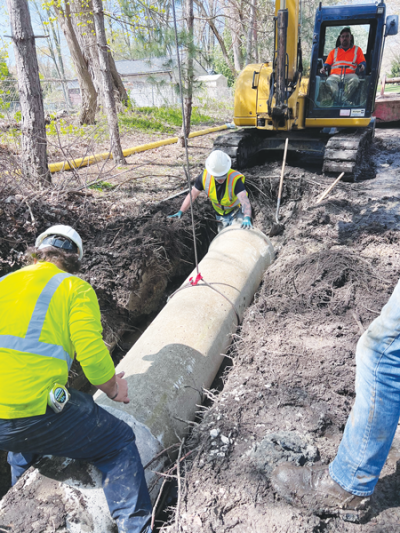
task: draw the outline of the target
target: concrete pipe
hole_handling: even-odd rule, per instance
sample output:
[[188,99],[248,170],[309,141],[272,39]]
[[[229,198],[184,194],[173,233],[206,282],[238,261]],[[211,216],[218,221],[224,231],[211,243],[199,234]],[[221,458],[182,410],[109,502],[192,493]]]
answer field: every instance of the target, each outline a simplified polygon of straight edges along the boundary
[[[238,226],[233,226],[221,231],[212,242],[209,251],[199,265],[199,271],[204,279],[194,286],[188,284],[189,278],[173,296],[117,367],[117,372],[124,371],[128,381],[130,401],[128,405],[112,403],[100,390],[95,397],[97,402],[112,413],[128,422],[136,433],[138,448],[144,464],[187,433],[190,421],[194,420],[202,389],[209,388],[223,360],[223,356],[231,343],[231,337],[260,284],[265,271],[274,259],[274,250],[268,238],[258,230],[243,230]],[[48,476],[51,469],[48,462],[25,476],[25,485],[21,479],[12,491],[23,493],[26,486],[40,493],[44,482],[51,477],[52,487],[57,478],[57,494],[63,493],[66,513],[78,513],[80,521],[76,516],[67,520],[67,531],[84,531],[81,523],[90,524],[92,533],[107,533],[112,531],[111,521],[95,469],[86,466],[84,477],[82,473],[83,466],[69,461],[66,476]],[[151,493],[153,502],[157,494],[157,475],[149,471],[145,474],[149,485],[154,487]],[[82,494],[82,503],[78,505],[79,498],[74,497],[72,506],[71,494],[76,494],[75,488]],[[0,509],[0,521],[4,523],[8,509]],[[151,470],[162,468],[163,458],[151,466]],[[26,476],[31,476],[30,482],[26,484]],[[189,277],[196,277],[196,271]]]

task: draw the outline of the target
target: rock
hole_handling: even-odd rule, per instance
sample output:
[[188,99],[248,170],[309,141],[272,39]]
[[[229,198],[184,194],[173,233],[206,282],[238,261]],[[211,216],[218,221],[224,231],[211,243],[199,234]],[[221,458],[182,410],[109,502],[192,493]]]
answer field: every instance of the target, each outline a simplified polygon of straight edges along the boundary
[[220,430],[218,429],[212,429],[210,432],[211,439],[212,437],[213,439],[218,437],[220,433]]
[[249,453],[250,460],[254,463],[255,467],[269,478],[277,464],[288,461],[294,463],[299,466],[303,466],[307,462],[316,462],[319,458],[319,451],[312,443],[310,438],[301,436],[295,431],[284,431],[267,434],[262,441],[256,444]]

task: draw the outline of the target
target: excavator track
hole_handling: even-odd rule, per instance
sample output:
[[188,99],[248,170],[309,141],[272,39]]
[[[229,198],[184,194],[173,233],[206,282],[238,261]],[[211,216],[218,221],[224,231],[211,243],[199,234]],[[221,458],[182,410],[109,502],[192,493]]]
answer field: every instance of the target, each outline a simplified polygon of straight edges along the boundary
[[289,132],[281,131],[277,132],[273,131],[265,131],[253,128],[251,129],[241,129],[227,134],[221,135],[214,141],[214,150],[221,150],[228,154],[232,160],[232,167],[239,170],[250,167],[255,165],[263,152],[273,150],[284,150],[286,137],[290,138],[288,149],[291,151],[309,151],[321,154],[324,152],[325,146],[328,136],[320,136],[317,131],[306,132],[302,130]]
[[356,181],[371,173],[371,168],[368,163],[369,159],[368,149],[372,141],[374,132],[373,128],[363,128],[362,130],[347,134],[340,133],[330,138],[327,142],[324,155],[323,170],[324,174],[332,173],[337,174],[345,171],[345,179],[352,181]]
[[323,165],[323,174],[338,174],[345,172],[344,181],[356,181],[360,179],[373,177],[373,169],[369,162],[369,147],[372,141],[374,133],[374,127],[368,127],[348,133],[341,132],[332,136],[317,130],[311,131],[300,130],[296,132],[275,132],[252,129],[242,129],[217,137],[214,143],[214,149],[222,150],[232,158],[232,167],[239,170],[250,167],[255,165],[262,152],[270,150],[284,150],[286,136],[289,138],[289,150],[301,152],[311,152],[324,154]]

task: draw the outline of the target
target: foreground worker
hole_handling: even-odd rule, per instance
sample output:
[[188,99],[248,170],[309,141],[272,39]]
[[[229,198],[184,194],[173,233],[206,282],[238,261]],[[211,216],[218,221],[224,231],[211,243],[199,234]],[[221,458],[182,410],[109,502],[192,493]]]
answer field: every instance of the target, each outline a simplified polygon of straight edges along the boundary
[[[205,170],[197,178],[191,192],[192,202],[194,202],[203,189],[211,201],[216,213],[216,218],[223,228],[230,225],[235,221],[241,223],[241,227],[245,229],[252,228],[251,216],[252,214],[251,207],[244,184],[246,178],[240,173],[231,169],[231,158],[225,153],[220,150],[215,150],[208,157],[205,164]],[[190,208],[190,192],[184,200],[180,209],[177,213],[167,218],[180,218]]]
[[339,37],[340,46],[332,50],[327,57],[323,67],[320,71],[323,74],[330,74],[325,84],[321,84],[321,91],[328,89],[328,94],[321,93],[321,98],[325,98],[325,104],[328,105],[330,97],[330,105],[332,105],[338,93],[339,83],[343,78],[344,84],[344,97],[342,103],[349,103],[359,85],[360,81],[356,71],[358,67],[360,72],[364,72],[366,68],[366,61],[363,53],[360,47],[354,45],[354,38],[349,27],[341,29]]
[[272,483],[277,492],[290,501],[314,510],[339,515],[350,521],[363,521],[368,515],[370,499],[390,450],[400,416],[400,281],[389,300],[382,310],[380,316],[374,320],[358,342],[356,353],[356,399],[345,428],[344,434],[336,457],[329,466],[296,467],[286,463],[277,467],[273,473]]
[[141,462],[132,429],[126,424],[98,406],[90,395],[65,387],[75,352],[88,380],[115,402],[129,403],[127,382],[121,373],[116,376],[113,362],[103,341],[98,301],[92,286],[72,274],[78,271],[83,253],[82,241],[77,232],[68,226],[57,225],[50,228],[38,237],[35,248],[30,250],[33,264],[0,278],[0,449],[8,451],[8,458],[12,471],[12,485],[42,455],[54,455],[87,461],[101,470],[104,491],[112,517],[116,520],[119,533],[149,533],[152,509]]

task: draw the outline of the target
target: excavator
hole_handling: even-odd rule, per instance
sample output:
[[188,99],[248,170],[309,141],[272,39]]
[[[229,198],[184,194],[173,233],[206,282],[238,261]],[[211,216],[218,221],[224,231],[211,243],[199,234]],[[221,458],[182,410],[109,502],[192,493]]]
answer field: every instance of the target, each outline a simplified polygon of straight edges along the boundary
[[[282,150],[288,137],[288,150],[323,154],[323,172],[327,174],[344,172],[349,181],[359,178],[368,147],[374,136],[375,117],[372,117],[385,39],[398,33],[398,15],[386,16],[386,7],[383,1],[369,4],[325,5],[320,2],[316,12],[310,63],[310,73],[308,78],[303,77],[303,67],[301,37],[301,16],[302,0],[276,0],[274,23],[274,53],[272,61],[259,64],[249,64],[241,72],[237,80],[234,101],[234,124],[242,129],[217,137],[213,148],[226,152],[232,159],[233,168],[241,169],[253,165],[265,150]],[[365,56],[366,68],[361,72],[355,71],[358,77],[356,89],[349,98],[346,94],[346,66],[342,67],[339,81],[334,92],[330,87],[329,98],[326,99],[328,78],[322,71],[329,52],[339,46],[339,33],[344,27],[349,28]]]

